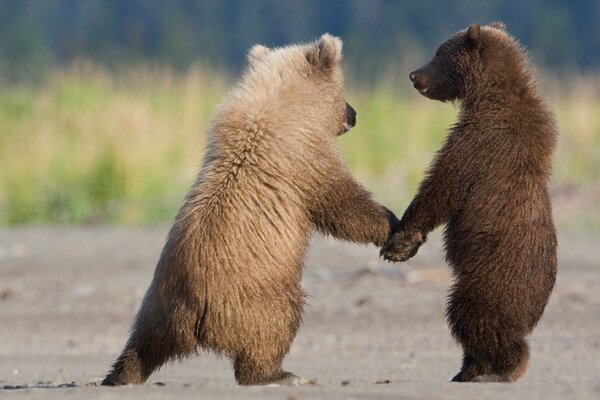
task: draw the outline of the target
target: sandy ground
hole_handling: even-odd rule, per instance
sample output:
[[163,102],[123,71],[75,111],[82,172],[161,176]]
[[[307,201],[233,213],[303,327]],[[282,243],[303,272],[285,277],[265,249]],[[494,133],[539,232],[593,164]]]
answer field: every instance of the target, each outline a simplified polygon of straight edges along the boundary
[[285,399],[350,399],[367,398],[448,399],[481,398],[531,399],[600,398],[600,235],[561,232],[559,279],[545,315],[530,339],[532,357],[528,374],[516,384],[454,384],[446,382],[458,371],[461,353],[451,339],[443,316],[445,295],[451,280],[442,256],[439,235],[435,235],[412,261],[402,264],[387,264],[377,258],[377,249],[339,243],[316,236],[306,267],[304,285],[310,296],[303,325],[285,362],[285,368],[305,377],[317,379],[318,385],[298,388],[236,387],[229,361],[205,353],[164,367],[143,386],[108,388],[96,386],[127,339],[129,325],[150,280],[167,228],[162,226],[149,229],[132,229],[105,227],[75,228],[25,228],[0,231],[0,398],[131,399],[195,398],[212,399],[246,398]]

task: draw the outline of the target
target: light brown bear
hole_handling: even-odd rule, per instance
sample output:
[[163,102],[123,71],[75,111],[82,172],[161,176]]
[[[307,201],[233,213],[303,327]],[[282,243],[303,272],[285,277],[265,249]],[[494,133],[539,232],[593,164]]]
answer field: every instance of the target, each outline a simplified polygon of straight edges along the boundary
[[369,193],[355,181],[339,155],[335,138],[354,125],[356,114],[343,98],[342,41],[325,33],[316,43],[272,49],[256,45],[249,53],[249,65],[242,79],[230,93],[213,118],[208,148],[202,168],[170,230],[152,281],[135,320],[130,338],[103,385],[142,384],[154,370],[173,358],[183,358],[199,349],[209,349],[232,359],[236,381],[242,385],[295,382],[296,376],[282,370],[282,363],[301,323],[304,295],[300,285],[306,249],[313,228],[343,240],[383,245],[397,221],[392,212],[373,201]]

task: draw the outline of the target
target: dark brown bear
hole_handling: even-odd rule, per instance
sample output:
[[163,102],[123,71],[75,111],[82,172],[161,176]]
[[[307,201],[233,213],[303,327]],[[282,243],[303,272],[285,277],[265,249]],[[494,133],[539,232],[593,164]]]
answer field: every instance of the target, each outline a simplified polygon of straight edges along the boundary
[[456,277],[448,302],[447,317],[453,335],[462,346],[464,353],[462,369],[452,381],[515,381],[526,372],[529,355],[526,338],[541,317],[555,281],[557,243],[548,188],[557,133],[553,115],[537,91],[533,72],[523,49],[506,31],[502,23],[481,27],[476,23],[453,36],[440,46],[431,62],[410,74],[415,88],[426,97],[442,101],[460,100],[459,120],[451,129],[444,145],[437,155],[415,197],[404,214],[397,231],[382,250],[384,258],[395,261],[403,261],[413,256],[430,231],[439,225],[446,224],[445,237],[446,257]]

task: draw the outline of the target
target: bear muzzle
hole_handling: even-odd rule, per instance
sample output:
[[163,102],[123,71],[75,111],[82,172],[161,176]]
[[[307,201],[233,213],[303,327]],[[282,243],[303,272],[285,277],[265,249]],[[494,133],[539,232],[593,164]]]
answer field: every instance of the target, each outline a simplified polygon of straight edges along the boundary
[[356,118],[357,114],[353,107],[347,103],[346,104],[346,121],[344,125],[345,129],[345,133],[351,130],[356,124]]
[[418,90],[422,95],[424,95],[428,92],[429,88],[429,86],[427,80],[425,76],[421,71],[422,70],[418,70],[414,71],[409,74],[409,78],[413,84],[414,88]]

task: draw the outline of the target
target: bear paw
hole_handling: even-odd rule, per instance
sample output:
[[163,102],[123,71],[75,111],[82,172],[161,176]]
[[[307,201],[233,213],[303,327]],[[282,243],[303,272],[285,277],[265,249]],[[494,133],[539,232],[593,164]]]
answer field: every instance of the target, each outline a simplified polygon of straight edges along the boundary
[[380,254],[385,260],[394,262],[405,261],[413,257],[417,252],[419,248],[425,241],[424,235],[419,231],[410,232],[402,230],[394,233],[381,249]]
[[302,377],[297,376],[294,374],[286,371],[284,377],[265,386],[269,387],[292,386],[297,386],[316,385],[316,381]]

